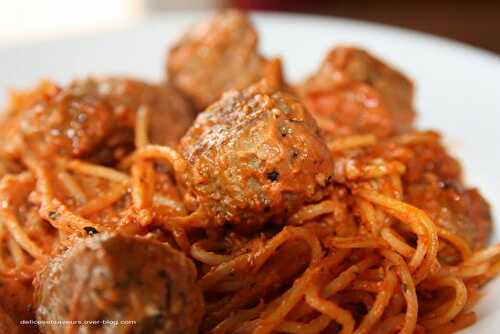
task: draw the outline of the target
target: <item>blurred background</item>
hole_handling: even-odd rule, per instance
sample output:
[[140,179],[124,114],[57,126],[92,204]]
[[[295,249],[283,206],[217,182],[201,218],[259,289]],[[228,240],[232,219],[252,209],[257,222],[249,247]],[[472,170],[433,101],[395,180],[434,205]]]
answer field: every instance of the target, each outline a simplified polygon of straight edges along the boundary
[[383,23],[422,31],[468,43],[500,54],[500,1],[478,0],[461,1],[457,0],[378,0],[309,0],[303,1],[281,0],[79,0],[0,0],[0,46],[8,45],[104,30],[109,30],[152,15],[157,15],[167,11],[235,7],[243,9],[319,14]]

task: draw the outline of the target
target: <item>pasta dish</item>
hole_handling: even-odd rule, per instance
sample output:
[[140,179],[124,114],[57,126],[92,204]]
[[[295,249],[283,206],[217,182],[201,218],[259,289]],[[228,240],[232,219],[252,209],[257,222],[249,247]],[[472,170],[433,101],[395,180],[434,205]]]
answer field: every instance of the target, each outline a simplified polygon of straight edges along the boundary
[[304,82],[287,81],[280,59],[260,54],[256,30],[245,13],[229,9],[191,27],[168,52],[163,83],[152,83],[121,76],[80,78],[64,85],[44,80],[32,89],[12,91],[0,123],[0,333],[82,334],[87,333],[256,333],[341,333],[372,334],[453,333],[477,322],[474,307],[482,295],[481,288],[500,271],[500,245],[487,245],[493,228],[490,207],[478,190],[464,185],[460,163],[448,153],[438,132],[414,127],[413,83],[403,74],[361,48],[346,46],[332,48],[318,67]]

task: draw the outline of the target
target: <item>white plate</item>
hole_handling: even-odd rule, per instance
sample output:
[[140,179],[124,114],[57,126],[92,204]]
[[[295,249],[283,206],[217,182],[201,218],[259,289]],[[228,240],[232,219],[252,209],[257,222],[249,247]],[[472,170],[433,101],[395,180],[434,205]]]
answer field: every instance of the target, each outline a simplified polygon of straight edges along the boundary
[[[496,217],[500,217],[500,104],[500,58],[492,54],[455,42],[405,30],[335,18],[265,14],[255,14],[254,18],[261,36],[261,49],[268,55],[284,55],[287,75],[292,80],[299,80],[316,68],[328,49],[339,42],[362,46],[398,67],[414,80],[418,89],[416,103],[419,114],[419,127],[437,129],[444,134],[449,145],[463,163],[468,183],[479,187],[495,209]],[[187,26],[208,13],[182,13],[164,15],[117,31],[82,37],[0,49],[0,105],[4,106],[7,87],[29,87],[42,78],[50,78],[60,82],[92,74],[128,74],[159,81],[163,76],[168,44],[174,41]],[[500,326],[500,279],[487,287],[488,292],[477,309],[480,317],[479,322],[464,333],[498,333]]]

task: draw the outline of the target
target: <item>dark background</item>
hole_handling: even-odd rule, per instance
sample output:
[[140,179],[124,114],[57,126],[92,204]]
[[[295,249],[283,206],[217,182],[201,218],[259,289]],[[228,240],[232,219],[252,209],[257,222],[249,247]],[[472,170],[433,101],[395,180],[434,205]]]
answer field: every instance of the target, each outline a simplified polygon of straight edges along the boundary
[[281,11],[329,15],[387,24],[422,31],[468,43],[500,54],[500,0],[489,1],[483,0],[458,1],[446,0],[439,1],[421,0],[390,0],[386,1],[380,0],[310,0],[302,1],[280,0],[223,0],[219,2],[220,7],[234,7],[246,9],[251,9]]

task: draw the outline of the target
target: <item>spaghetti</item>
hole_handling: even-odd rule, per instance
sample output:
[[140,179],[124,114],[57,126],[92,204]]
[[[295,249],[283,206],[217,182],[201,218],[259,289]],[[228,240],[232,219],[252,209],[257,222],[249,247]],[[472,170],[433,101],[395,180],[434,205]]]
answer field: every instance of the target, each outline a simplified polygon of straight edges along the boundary
[[[474,318],[467,308],[470,291],[475,291],[497,271],[500,254],[498,246],[478,251],[471,251],[468,243],[456,234],[435,225],[424,212],[396,198],[381,194],[379,189],[382,183],[390,184],[389,178],[385,175],[345,185],[348,191],[342,201],[351,203],[346,213],[338,203],[339,199],[332,198],[303,208],[290,218],[290,224],[302,227],[287,227],[273,237],[257,236],[256,240],[241,240],[232,245],[209,236],[198,241],[187,233],[193,227],[176,223],[166,232],[171,233],[178,247],[194,258],[202,267],[200,283],[209,299],[214,298],[214,308],[207,304],[206,331],[212,333],[252,332],[269,333],[276,331],[291,333],[317,333],[337,330],[341,333],[389,333],[398,330],[403,334],[418,331],[452,331],[470,325]],[[153,203],[154,189],[154,179],[139,177],[140,182],[130,181],[139,175],[154,175],[153,163],[136,158],[130,168],[132,174],[77,161],[61,161],[60,166],[66,171],[57,178],[49,178],[47,169],[38,163],[34,167],[28,158],[29,171],[17,176],[6,176],[2,182],[22,183],[36,178],[35,190],[42,196],[40,214],[58,231],[60,236],[93,227],[98,231],[117,227],[85,218],[112,206],[126,196],[131,196],[132,215],[141,216],[142,209],[152,212],[166,204],[160,201]],[[11,203],[0,212],[2,220],[2,272],[18,275],[28,272],[34,273],[45,257],[52,253],[51,243],[39,246],[28,229],[29,221],[20,222]],[[290,277],[271,279],[258,273],[272,269],[273,273],[281,271],[283,266],[305,255],[300,240],[304,240],[310,249],[305,251],[309,263]],[[177,158],[166,149],[138,145],[137,157],[144,157],[151,161],[171,161]],[[105,180],[109,183],[109,191],[96,197],[83,185],[80,175]],[[440,245],[456,248],[461,260],[453,265],[442,263],[439,258]],[[270,297],[264,292],[271,283],[283,288],[292,283],[290,288],[282,292],[277,291]],[[358,297],[353,291],[365,291],[371,299],[369,308],[352,307],[363,304],[361,293]],[[445,293],[448,297],[441,300],[439,305],[425,306],[430,296]],[[138,218],[138,226],[159,224],[150,216]],[[66,204],[55,195],[56,188],[75,202]],[[263,283],[262,288],[248,293],[240,288]],[[351,220],[359,221],[351,232],[343,226]],[[375,214],[379,209],[393,218],[388,225],[384,216]],[[392,305],[398,294],[406,300],[397,307]],[[232,306],[223,310],[217,308],[221,299]],[[280,251],[286,244],[295,245],[284,252]],[[346,150],[358,149],[353,143]],[[359,218],[346,217],[355,213]],[[366,143],[353,138],[362,145]]]
[[[59,249],[71,247],[75,240],[108,231],[154,239],[178,249],[194,261],[198,270],[198,285],[203,291],[206,306],[199,332],[213,334],[236,333],[339,333],[343,334],[436,333],[452,333],[474,323],[477,319],[472,308],[479,298],[480,288],[500,271],[500,246],[485,247],[446,223],[458,221],[455,216],[448,220],[439,209],[443,207],[449,191],[456,197],[467,196],[472,201],[475,195],[466,191],[458,193],[457,185],[445,182],[443,175],[454,175],[454,165],[440,144],[439,136],[433,132],[407,131],[400,135],[348,134],[329,140],[326,147],[334,165],[332,178],[318,178],[324,189],[314,200],[303,204],[292,214],[281,214],[278,224],[249,224],[240,229],[237,225],[212,224],[212,205],[192,207],[193,203],[182,196],[180,186],[186,179],[190,164],[177,148],[152,143],[149,137],[152,111],[147,105],[140,105],[136,111],[134,149],[120,153],[115,163],[102,163],[95,159],[79,159],[56,153],[46,156],[25,141],[18,157],[0,159],[0,273],[3,280],[31,282],[36,274]],[[27,108],[39,94],[15,94],[9,109]],[[264,176],[273,186],[282,176],[273,170]],[[429,170],[426,159],[442,162],[440,171]],[[2,304],[2,317],[17,317]],[[277,135],[286,138],[293,131],[282,127]],[[279,77],[276,67],[279,61],[273,60],[270,72]],[[54,87],[45,83],[46,95],[54,94]],[[417,203],[427,204],[442,201],[432,207],[417,208]],[[475,211],[471,208],[460,219],[470,218]],[[273,86],[284,84],[275,78]],[[192,175],[203,181],[205,175]],[[25,300],[20,303],[31,304],[32,300]]]

